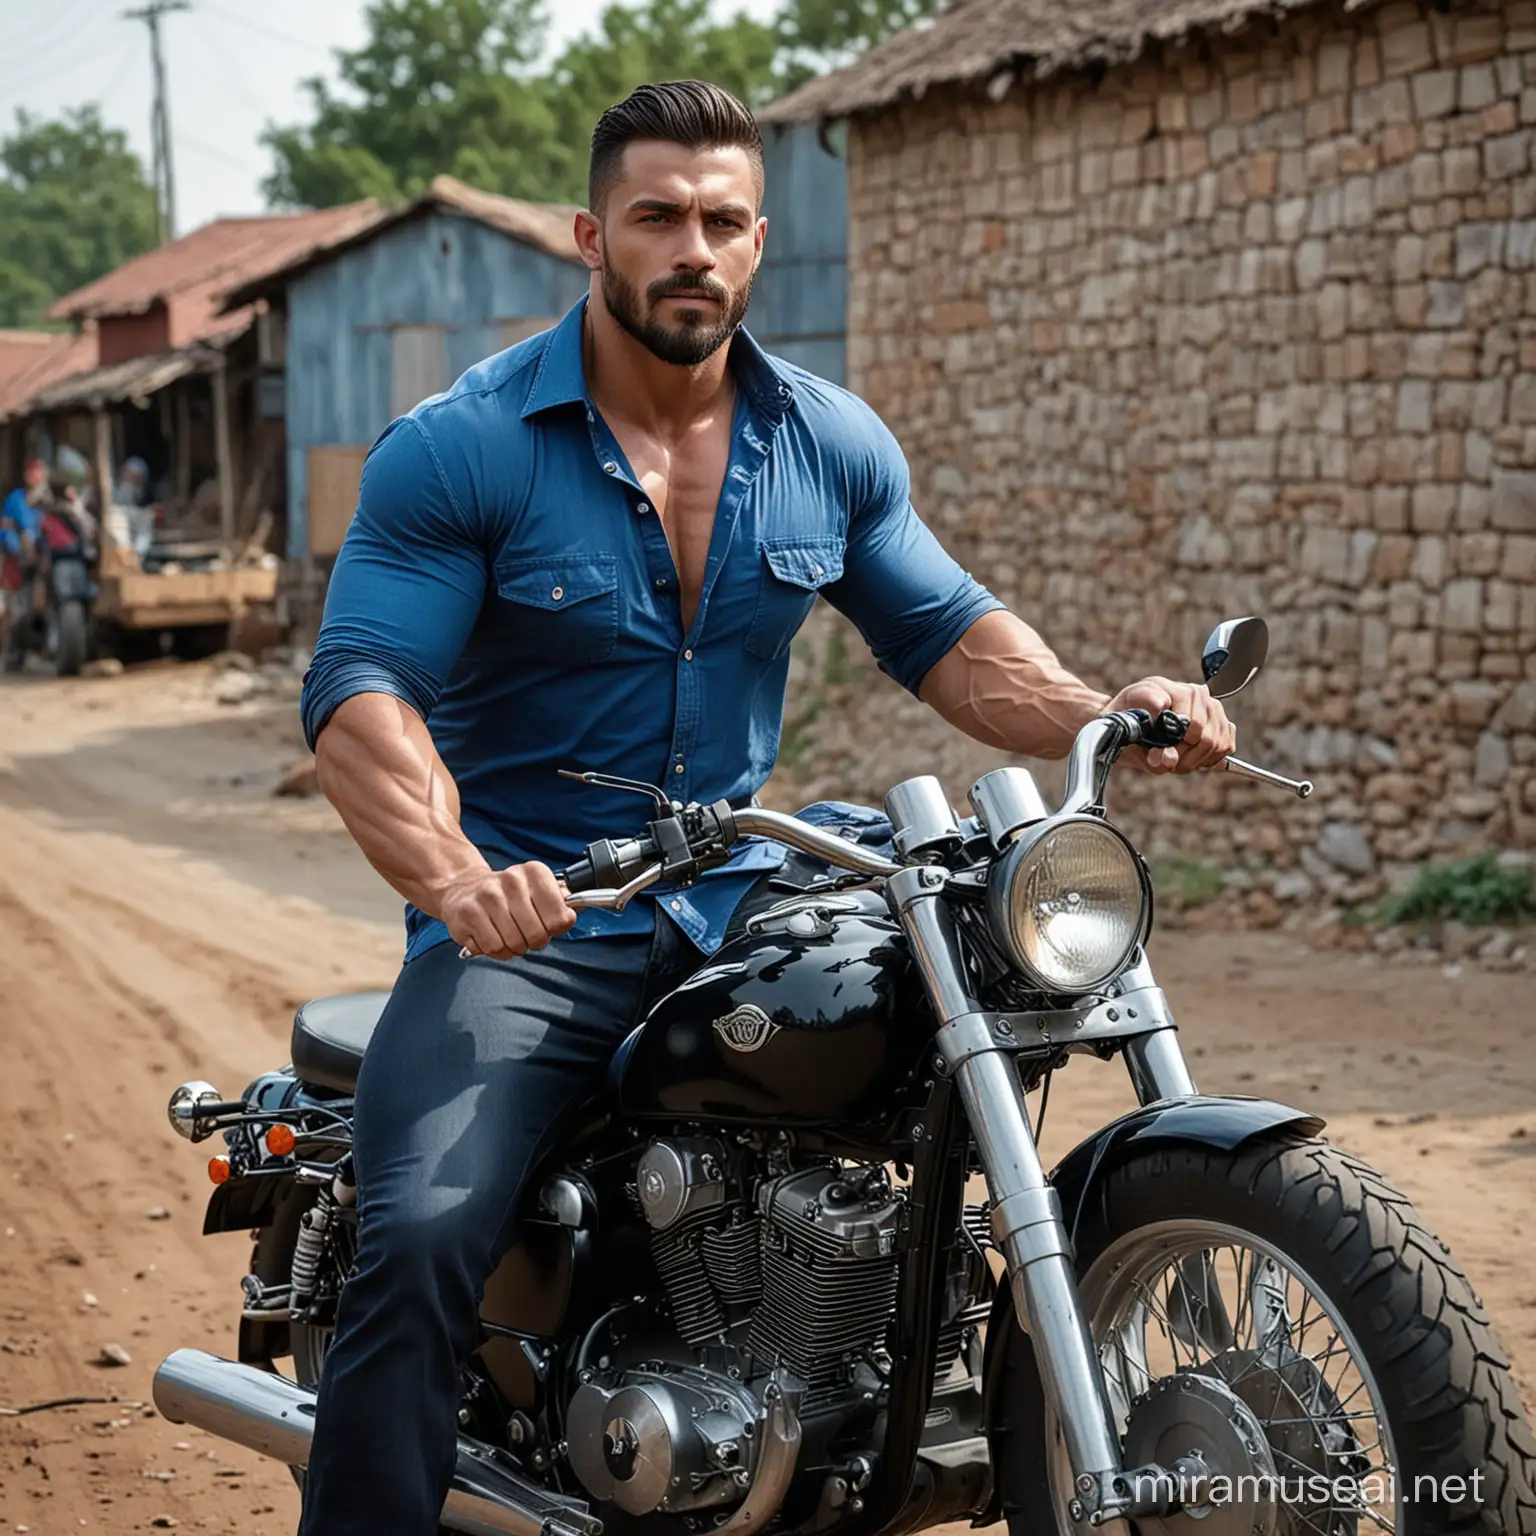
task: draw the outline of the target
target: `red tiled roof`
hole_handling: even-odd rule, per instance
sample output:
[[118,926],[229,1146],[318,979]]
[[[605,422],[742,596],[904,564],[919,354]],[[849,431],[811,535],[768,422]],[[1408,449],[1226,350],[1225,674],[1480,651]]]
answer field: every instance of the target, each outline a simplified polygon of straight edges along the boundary
[[59,380],[96,366],[98,356],[95,329],[87,329],[78,334],[0,330],[0,422],[17,413],[38,391]]
[[378,203],[370,199],[336,208],[295,214],[219,219],[161,247],[140,256],[56,302],[49,312],[50,319],[77,319],[142,313],[163,301],[176,311],[173,341],[178,346],[238,327],[243,321],[232,316],[216,317],[220,294],[342,239],[378,216]]

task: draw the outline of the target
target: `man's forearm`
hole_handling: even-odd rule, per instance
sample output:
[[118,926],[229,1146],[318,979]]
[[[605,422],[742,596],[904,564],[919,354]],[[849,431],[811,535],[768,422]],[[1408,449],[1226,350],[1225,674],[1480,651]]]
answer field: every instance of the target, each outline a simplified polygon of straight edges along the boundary
[[923,680],[919,696],[948,722],[979,741],[1026,757],[1052,758],[1064,757],[1081,726],[1104,711],[1109,696],[1093,689],[1069,672],[1035,630],[1010,613],[996,610],[978,619]]
[[407,704],[382,693],[353,695],[339,706],[318,738],[316,753],[319,785],[372,865],[389,884],[407,900],[431,916],[442,916],[439,906],[443,892],[453,884],[488,870],[486,861],[459,826],[460,804],[456,785],[439,756],[422,719]]

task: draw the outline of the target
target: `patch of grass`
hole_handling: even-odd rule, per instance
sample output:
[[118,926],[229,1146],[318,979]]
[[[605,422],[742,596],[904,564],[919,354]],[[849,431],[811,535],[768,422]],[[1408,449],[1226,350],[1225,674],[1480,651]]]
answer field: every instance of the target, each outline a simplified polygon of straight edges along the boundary
[[851,664],[846,636],[840,629],[834,629],[828,636],[824,650],[822,675],[824,683],[829,686],[843,685],[855,681],[856,674]]
[[1473,926],[1522,923],[1536,918],[1536,870],[1501,866],[1495,853],[1485,852],[1447,864],[1425,868],[1406,892],[1382,901],[1375,912],[1379,920],[1388,923],[1430,922],[1451,919]]
[[797,769],[802,766],[815,744],[815,725],[824,711],[826,700],[819,690],[808,690],[799,708],[785,718],[781,733],[777,762],[791,769]]
[[1151,868],[1156,899],[1183,909],[1205,906],[1216,900],[1224,891],[1224,871],[1204,860],[1180,858],[1169,858],[1156,861]]

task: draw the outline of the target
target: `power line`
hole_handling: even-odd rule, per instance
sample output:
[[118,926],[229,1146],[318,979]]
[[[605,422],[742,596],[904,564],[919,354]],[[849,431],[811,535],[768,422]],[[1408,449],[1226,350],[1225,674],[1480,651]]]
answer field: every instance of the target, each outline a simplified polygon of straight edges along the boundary
[[155,186],[162,244],[172,238],[175,230],[175,195],[169,110],[160,29],[161,16],[192,9],[189,0],[150,0],[142,8],[121,13],[123,19],[144,21],[149,29],[154,87],[154,104],[152,114],[152,138],[154,153]]
[[98,109],[102,109],[124,82],[132,49],[131,41],[122,46],[102,84],[95,92],[93,99]]
[[260,102],[251,89],[248,78],[236,59],[231,57],[206,29],[193,29],[193,35],[225,79],[225,85],[252,110],[266,117],[270,109],[269,104]]
[[81,12],[77,9],[55,17],[53,20],[64,23],[58,29],[41,37],[0,47],[0,54],[25,56],[28,78],[26,84],[30,87],[36,83],[31,73],[62,63],[62,68],[53,71],[52,78],[66,71],[77,59],[81,25]]
[[[82,53],[75,54],[67,63],[50,73],[41,75],[29,73],[24,83],[29,94],[35,93],[38,89],[70,74],[83,65],[88,65],[105,54],[111,43],[109,39],[100,43],[94,48]],[[22,103],[0,99],[0,113],[8,116]],[[126,58],[126,50],[117,57],[120,63]]]
[[74,0],[74,4],[65,6],[63,10],[54,14],[51,19],[53,26],[23,31],[10,36],[0,37],[0,48],[6,55],[15,54],[25,56],[29,63],[33,55],[52,51],[60,42],[69,43],[77,42],[83,15],[81,7],[89,4],[89,0]]
[[256,166],[215,146],[189,136],[181,132],[177,137],[180,146],[223,163],[250,175],[260,175]]
[[242,27],[254,33],[324,57],[329,60],[331,56],[331,50],[301,37],[253,21],[205,1],[201,10],[228,23]]

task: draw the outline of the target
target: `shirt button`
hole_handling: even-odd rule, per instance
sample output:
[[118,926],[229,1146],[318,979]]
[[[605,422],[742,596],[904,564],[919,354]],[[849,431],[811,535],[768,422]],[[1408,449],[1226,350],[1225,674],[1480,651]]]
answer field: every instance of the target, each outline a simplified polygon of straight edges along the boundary
[[670,904],[673,911],[682,911],[682,906],[681,902],[677,900],[673,900]]
[[637,504],[636,511],[642,515],[647,514],[651,510],[650,505],[643,501]]
[[683,659],[688,662],[692,661],[694,653],[691,649],[686,649],[683,654]]
[[602,466],[604,473],[610,475],[617,474],[618,468],[616,461],[609,460],[604,462]]
[[654,584],[656,591],[666,591],[669,587],[670,583],[668,578],[660,577],[655,580]]
[[674,772],[677,775],[682,775],[685,770],[685,765],[681,762],[675,765]]
[[563,587],[557,586],[552,589],[551,596],[552,600],[557,602],[563,599]]

